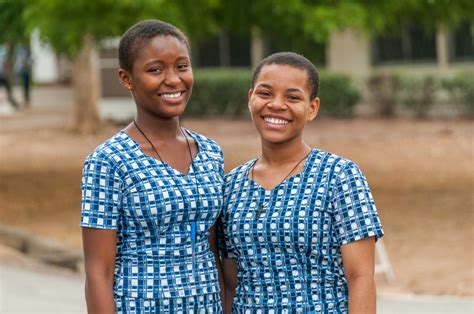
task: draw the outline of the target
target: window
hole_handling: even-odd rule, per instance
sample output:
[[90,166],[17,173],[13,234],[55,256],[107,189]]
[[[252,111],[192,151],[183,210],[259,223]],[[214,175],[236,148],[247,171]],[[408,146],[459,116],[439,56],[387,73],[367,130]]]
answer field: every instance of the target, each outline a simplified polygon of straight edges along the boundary
[[197,66],[204,67],[218,67],[222,66],[249,67],[251,62],[250,59],[250,39],[249,34],[242,35],[240,34],[234,34],[220,33],[220,34],[206,39],[198,43],[197,47],[194,47],[193,51],[194,53],[193,58]]
[[451,41],[452,39],[451,50],[451,59],[454,61],[461,61],[474,60],[474,25],[469,23],[463,23],[453,31]]
[[391,35],[380,36],[375,39],[373,46],[373,59],[375,64],[394,63],[417,62],[436,62],[436,36],[434,30],[429,30],[416,26],[404,27],[398,32]]

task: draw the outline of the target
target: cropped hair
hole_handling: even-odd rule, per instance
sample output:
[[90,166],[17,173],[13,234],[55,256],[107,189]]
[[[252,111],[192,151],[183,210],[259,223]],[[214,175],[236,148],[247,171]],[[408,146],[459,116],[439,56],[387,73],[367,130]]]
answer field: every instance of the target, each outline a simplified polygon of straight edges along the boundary
[[304,70],[307,74],[308,78],[308,86],[310,90],[311,101],[318,96],[320,80],[319,73],[317,69],[308,59],[301,55],[296,53],[290,52],[280,52],[271,55],[261,60],[255,69],[252,77],[251,88],[253,89],[260,73],[263,67],[265,66],[274,64],[279,65],[287,65],[295,68]]
[[133,67],[133,63],[137,55],[138,51],[151,41],[151,40],[157,36],[171,36],[176,38],[184,44],[191,55],[191,51],[189,41],[182,31],[181,31],[176,27],[168,23],[158,20],[146,20],[139,22],[131,27],[125,32],[120,40],[118,51],[119,64],[121,68],[127,71],[131,71]]

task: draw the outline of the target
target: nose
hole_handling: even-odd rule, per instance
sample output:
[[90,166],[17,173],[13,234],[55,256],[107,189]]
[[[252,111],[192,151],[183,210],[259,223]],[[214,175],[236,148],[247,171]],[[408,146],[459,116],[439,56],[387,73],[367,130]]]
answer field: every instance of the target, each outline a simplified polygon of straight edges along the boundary
[[171,86],[174,86],[180,83],[181,79],[178,73],[174,70],[170,70],[166,72],[164,84]]
[[275,97],[267,104],[268,108],[275,110],[286,110],[288,107],[285,101],[284,97]]

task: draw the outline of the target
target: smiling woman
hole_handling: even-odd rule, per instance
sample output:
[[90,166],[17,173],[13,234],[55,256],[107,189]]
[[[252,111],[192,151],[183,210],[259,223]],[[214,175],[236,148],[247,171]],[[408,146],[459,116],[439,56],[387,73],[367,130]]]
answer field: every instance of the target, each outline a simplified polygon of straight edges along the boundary
[[261,313],[273,311],[277,313],[375,313],[374,260],[374,250],[375,240],[384,234],[367,181],[358,167],[351,161],[309,146],[303,141],[303,131],[307,123],[316,117],[320,103],[318,96],[319,76],[317,69],[305,58],[294,53],[278,53],[265,58],[255,70],[249,95],[248,107],[254,124],[260,136],[262,155],[236,168],[225,176],[223,210],[219,227],[219,246],[223,261],[226,301],[226,313]]
[[[312,93],[309,92],[308,75],[306,72],[288,65],[282,65],[272,64],[259,69],[258,80],[254,82],[254,86],[249,92],[249,108],[253,122],[261,137],[262,142],[267,143],[276,143],[280,141],[291,141],[295,143],[301,143],[301,138],[304,127],[308,121],[312,121],[316,117],[319,106],[319,97],[310,98]],[[284,77],[280,74],[284,72]]]
[[207,309],[209,313],[222,313],[218,272],[220,261],[215,253],[217,244],[213,225],[222,208],[223,156],[221,149],[214,141],[180,126],[179,118],[184,112],[192,91],[193,77],[188,40],[176,27],[160,21],[148,20],[136,24],[123,35],[119,45],[120,83],[132,93],[137,109],[135,120],[117,134],[97,147],[87,158],[84,164],[82,184],[82,214],[83,240],[85,257],[87,306],[90,313],[127,313],[186,312]]
[[152,120],[156,117],[166,119],[177,117],[183,114],[187,103],[191,95],[193,82],[193,75],[191,67],[191,63],[187,46],[178,38],[169,35],[151,38],[146,46],[141,47],[140,51],[135,56],[133,66],[130,70],[120,69],[119,76],[122,84],[131,91],[137,106],[138,113],[137,118],[141,124],[145,124],[150,115]]

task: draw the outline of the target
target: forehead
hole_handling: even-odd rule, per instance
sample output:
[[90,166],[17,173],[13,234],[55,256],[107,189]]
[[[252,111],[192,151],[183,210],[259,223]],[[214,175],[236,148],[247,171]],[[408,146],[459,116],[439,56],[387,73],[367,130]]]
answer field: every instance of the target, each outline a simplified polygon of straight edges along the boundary
[[135,49],[135,62],[142,62],[146,63],[152,60],[159,60],[163,61],[170,60],[175,60],[179,58],[189,58],[189,53],[186,44],[177,38],[169,35],[165,36],[159,35],[151,39],[146,43],[141,45],[137,45]]
[[272,64],[263,66],[259,74],[255,83],[255,87],[262,84],[269,85],[275,88],[296,89],[300,89],[309,92],[309,78],[306,70],[294,67],[289,65],[277,64]]

